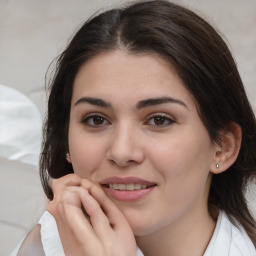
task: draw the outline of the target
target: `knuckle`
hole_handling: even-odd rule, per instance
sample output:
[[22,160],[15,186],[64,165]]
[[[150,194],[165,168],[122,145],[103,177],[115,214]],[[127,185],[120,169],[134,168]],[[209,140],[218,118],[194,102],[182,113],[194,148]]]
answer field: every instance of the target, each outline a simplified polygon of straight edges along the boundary
[[62,177],[58,179],[52,179],[51,182],[51,187],[53,191],[54,194],[61,193],[66,187],[75,186],[79,186],[81,184],[81,180],[83,180],[76,175],[74,174],[69,174],[67,175]]
[[81,182],[82,187],[87,188],[85,189],[89,190],[93,187],[93,183],[88,179],[82,179]]
[[59,202],[60,201],[62,203],[68,203],[73,201],[75,196],[75,193],[73,189],[73,191],[67,187],[65,188],[64,188],[60,196]]

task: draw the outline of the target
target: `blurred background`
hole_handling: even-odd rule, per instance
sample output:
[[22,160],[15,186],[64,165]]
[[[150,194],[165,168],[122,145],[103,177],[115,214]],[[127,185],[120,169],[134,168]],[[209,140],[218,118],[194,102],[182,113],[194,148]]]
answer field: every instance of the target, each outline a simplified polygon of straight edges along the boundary
[[[57,55],[61,53],[71,38],[84,21],[97,11],[119,6],[128,1],[104,0],[0,0],[0,84],[5,85],[0,88],[0,256],[8,255],[18,242],[37,221],[47,203],[40,185],[38,174],[38,158],[40,150],[41,134],[41,127],[45,111],[45,75],[49,65]],[[256,0],[177,0],[173,2],[182,4],[204,17],[223,34],[235,58],[253,108],[256,110]],[[256,202],[255,197],[251,191],[248,196],[252,207],[256,209]],[[8,122],[12,122],[11,127]],[[8,142],[6,139],[8,132]]]

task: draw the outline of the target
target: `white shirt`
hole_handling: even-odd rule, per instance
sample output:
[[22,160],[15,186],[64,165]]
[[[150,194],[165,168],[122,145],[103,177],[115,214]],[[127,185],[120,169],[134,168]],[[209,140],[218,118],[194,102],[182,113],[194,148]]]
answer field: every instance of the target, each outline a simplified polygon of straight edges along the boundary
[[213,235],[207,248],[203,256],[256,256],[256,249],[245,231],[240,224],[238,228],[232,224],[224,212],[220,211],[215,229]]
[[[252,242],[245,231],[240,224],[239,228],[238,228],[232,224],[224,212],[220,211],[214,232],[210,242],[203,256],[256,256],[256,250]],[[46,211],[39,220],[39,224],[41,224],[41,237],[44,250],[46,256],[65,256],[64,252],[59,235],[57,227],[55,220],[51,214]],[[11,255],[12,256],[17,256],[18,247]],[[138,256],[143,256],[143,254],[138,248]]]

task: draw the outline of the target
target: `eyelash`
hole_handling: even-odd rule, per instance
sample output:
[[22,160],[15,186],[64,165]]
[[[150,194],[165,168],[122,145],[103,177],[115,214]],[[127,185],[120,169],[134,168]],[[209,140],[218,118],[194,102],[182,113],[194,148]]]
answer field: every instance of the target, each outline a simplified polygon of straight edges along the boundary
[[84,117],[86,118],[83,118],[82,123],[90,127],[95,128],[99,128],[104,126],[106,124],[94,125],[96,124],[91,124],[89,123],[90,119],[92,121],[94,120],[92,119],[99,118],[103,120],[103,122],[107,122],[109,124],[111,123],[102,115],[97,113],[93,113],[91,114]]
[[[151,115],[144,124],[149,125],[153,127],[157,127],[159,128],[166,127],[169,125],[170,125],[175,122],[173,119],[168,116],[164,114],[153,114],[155,115]],[[100,128],[106,125],[110,124],[110,122],[102,115],[97,113],[93,113],[83,118],[82,123],[88,126],[89,127],[96,128]],[[94,122],[95,120],[96,122],[95,118],[100,118],[103,124],[91,124],[90,121]],[[161,118],[157,121],[164,122],[163,124],[156,124],[157,120],[158,117],[158,119]],[[155,124],[151,124],[149,123],[153,120],[154,123],[155,121]],[[98,121],[100,121],[99,119]],[[167,125],[166,123],[167,121]]]
[[[146,120],[145,124],[149,124],[151,126],[157,127],[159,128],[166,127],[174,123],[175,121],[171,118],[165,114],[161,113],[162,114],[155,114],[151,115],[147,121]],[[155,122],[156,122],[156,118],[161,119],[163,119],[159,121],[164,121],[164,124],[157,125],[156,123],[154,124],[150,124],[151,119],[152,120]],[[167,125],[166,123],[167,121]]]

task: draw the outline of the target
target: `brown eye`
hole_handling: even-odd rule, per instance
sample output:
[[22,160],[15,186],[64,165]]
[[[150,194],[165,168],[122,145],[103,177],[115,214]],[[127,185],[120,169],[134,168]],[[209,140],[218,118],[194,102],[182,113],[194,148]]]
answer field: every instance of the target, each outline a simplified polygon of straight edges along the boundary
[[155,125],[164,125],[166,121],[166,118],[164,117],[158,116],[160,117],[154,117],[154,121]]
[[148,124],[152,126],[161,126],[159,127],[167,126],[175,122],[170,118],[164,115],[157,115],[152,117],[147,121],[147,125]]
[[88,116],[82,121],[85,125],[93,127],[101,127],[110,123],[102,116],[98,115],[91,115],[89,116]]
[[102,125],[104,122],[104,118],[100,116],[96,116],[92,118],[92,121],[94,125]]

